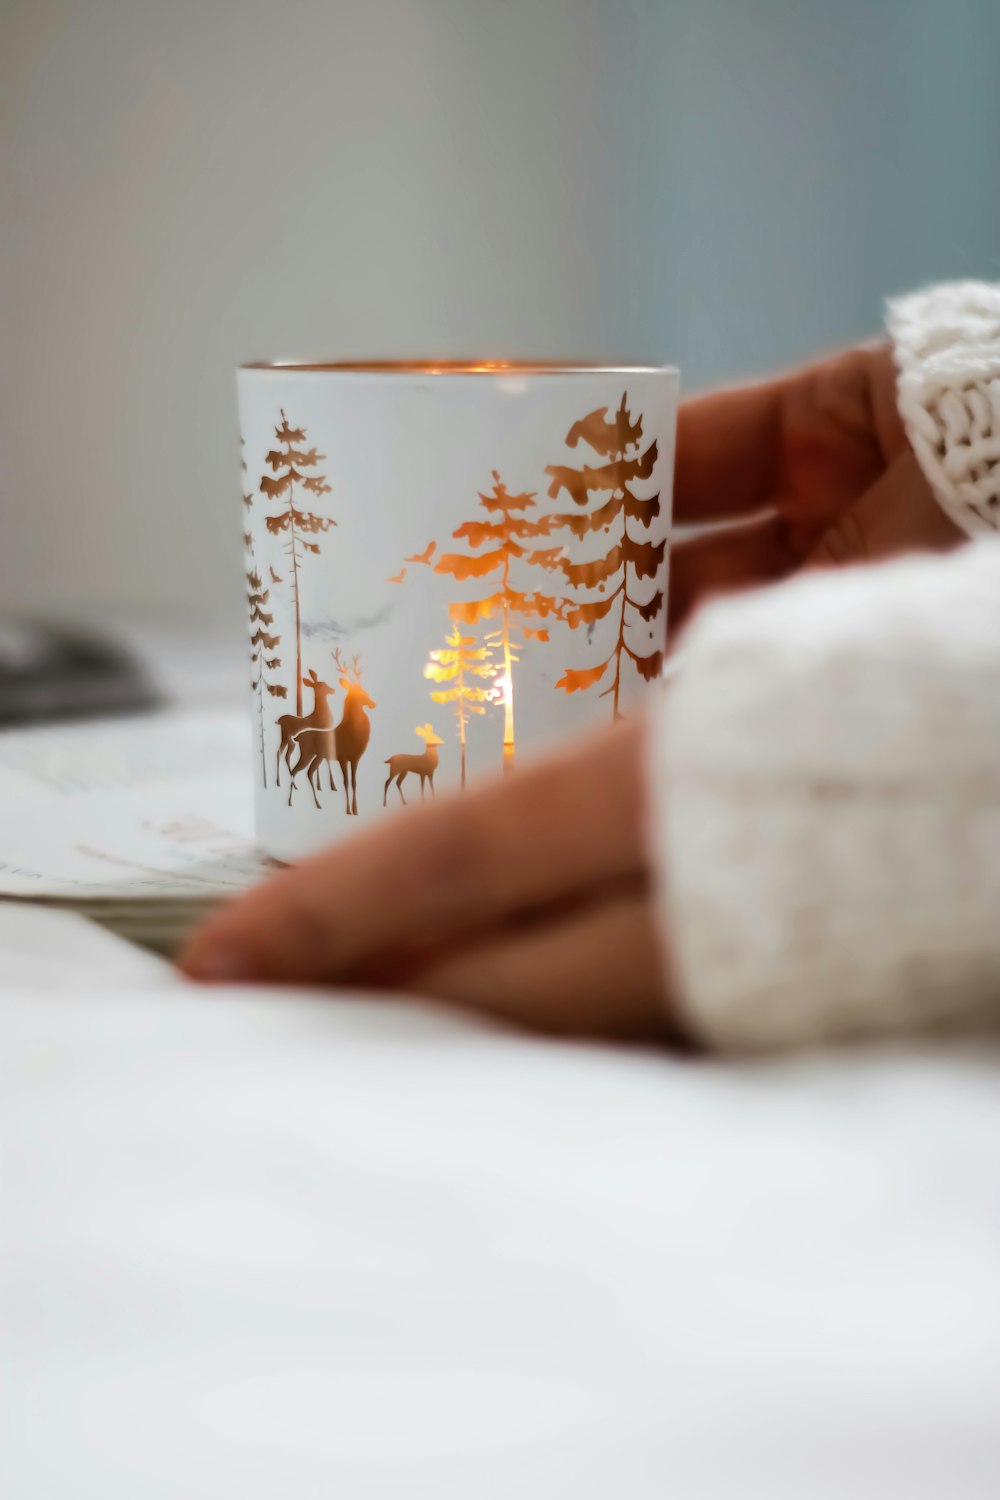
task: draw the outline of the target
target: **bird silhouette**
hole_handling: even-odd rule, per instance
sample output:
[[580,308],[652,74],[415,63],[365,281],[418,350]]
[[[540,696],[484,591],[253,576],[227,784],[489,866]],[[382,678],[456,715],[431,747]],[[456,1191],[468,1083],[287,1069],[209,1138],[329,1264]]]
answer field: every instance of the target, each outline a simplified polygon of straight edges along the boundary
[[387,578],[386,582],[393,584],[402,584],[406,575],[407,570],[404,566],[398,574]]
[[430,541],[422,553],[416,554],[405,558],[404,561],[410,563],[429,564],[434,553],[437,545],[435,541]]
[[282,582],[282,578],[275,570],[273,566],[270,566],[271,579],[273,583],[278,583]]

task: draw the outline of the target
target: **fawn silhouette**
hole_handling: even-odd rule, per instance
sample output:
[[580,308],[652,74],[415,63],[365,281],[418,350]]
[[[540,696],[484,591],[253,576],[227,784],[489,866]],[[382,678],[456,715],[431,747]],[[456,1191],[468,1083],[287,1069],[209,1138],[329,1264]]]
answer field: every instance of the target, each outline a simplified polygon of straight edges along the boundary
[[398,754],[391,757],[385,762],[390,770],[384,786],[383,806],[387,806],[387,795],[389,787],[394,780],[404,805],[406,801],[402,788],[402,782],[409,773],[420,776],[421,801],[424,797],[425,782],[429,782],[432,796],[434,792],[433,778],[438,765],[438,749],[444,742],[435,732],[430,723],[417,728],[415,732],[426,743],[423,754]]
[[[320,770],[325,762],[329,767],[334,759],[338,762],[344,779],[345,811],[348,815],[358,815],[356,785],[357,765],[369,743],[370,725],[366,710],[374,708],[376,703],[361,686],[359,657],[355,654],[352,668],[347,668],[338,649],[332,656],[341,673],[340,682],[346,694],[342,718],[336,727],[310,727],[299,732],[294,739],[300,754],[291,772],[293,780],[301,769],[305,768],[316,806],[320,806],[317,791]],[[332,768],[330,772],[332,790]]]
[[[314,695],[314,707],[309,715],[284,714],[276,720],[280,733],[280,741],[276,757],[276,782],[280,786],[280,765],[283,757],[290,773],[292,782],[289,792],[289,806],[294,785],[294,773],[291,769],[291,754],[296,745],[298,738],[304,731],[326,731],[332,728],[333,718],[328,700],[335,690],[333,686],[320,680],[312,668],[304,679],[304,684],[312,688]],[[331,790],[335,789],[331,771]]]

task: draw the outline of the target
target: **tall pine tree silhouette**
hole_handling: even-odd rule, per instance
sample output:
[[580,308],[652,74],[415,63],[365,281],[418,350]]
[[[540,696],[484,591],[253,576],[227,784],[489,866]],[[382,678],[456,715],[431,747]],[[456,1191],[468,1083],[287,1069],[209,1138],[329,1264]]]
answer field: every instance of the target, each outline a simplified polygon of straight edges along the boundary
[[285,506],[278,514],[266,517],[266,526],[271,535],[286,535],[285,550],[291,560],[291,586],[294,606],[296,659],[295,666],[296,714],[302,716],[302,665],[299,573],[304,552],[319,554],[319,542],[307,540],[337,524],[332,518],[316,515],[296,505],[295,485],[316,497],[332,492],[324,474],[306,474],[304,470],[313,469],[326,458],[314,448],[305,451],[306,428],[291,428],[282,409],[280,426],[275,427],[276,446],[267,453],[265,461],[271,468],[272,475],[263,475],[259,486],[263,495],[272,500],[281,499]]
[[[648,681],[660,675],[663,650],[640,651],[635,647],[634,630],[637,619],[649,626],[663,611],[664,590],[642,585],[656,577],[664,556],[666,541],[654,542],[635,533],[648,530],[660,511],[659,494],[641,498],[632,486],[651,477],[658,455],[656,440],[641,451],[642,417],[631,418],[626,391],[612,419],[607,408],[598,408],[572,425],[565,442],[572,449],[582,442],[606,462],[596,467],[548,466],[549,497],[556,500],[564,490],[580,511],[552,516],[553,528],[567,528],[577,540],[599,532],[614,540],[603,556],[578,564],[563,556],[561,547],[535,553],[532,560],[547,568],[560,570],[576,595],[585,590],[588,596],[567,601],[562,617],[571,628],[590,627],[610,616],[617,621],[617,633],[609,654],[589,668],[566,670],[556,685],[568,693],[589,689],[602,680],[613,662],[613,677],[600,696],[611,696],[614,721],[619,720],[623,661],[630,660],[641,677]],[[588,509],[594,494],[611,496],[593,509]],[[596,599],[588,595],[594,589],[605,597]],[[615,578],[619,580],[609,593],[608,586]]]
[[461,749],[461,788],[466,786],[466,719],[469,714],[481,715],[485,713],[487,703],[494,701],[494,690],[481,685],[483,681],[493,679],[498,669],[490,659],[491,653],[488,646],[478,646],[474,637],[462,634],[457,622],[447,637],[447,647],[429,652],[430,659],[424,670],[424,676],[433,682],[446,685],[430,692],[433,702],[454,705]]
[[285,698],[287,693],[286,686],[266,681],[267,674],[281,668],[281,659],[272,655],[280,644],[280,635],[268,633],[273,621],[273,614],[264,610],[269,601],[269,589],[263,588],[259,572],[251,565],[246,574],[250,631],[251,689],[257,698],[259,734],[264,786],[267,787],[267,775],[264,730],[264,690],[272,697]]
[[[245,440],[241,431],[239,435],[240,449],[241,449],[240,460],[241,471],[246,474],[248,467],[244,451],[245,447]],[[252,493],[243,492],[243,503],[248,510],[252,509],[253,501]]]
[[502,655],[502,671],[497,681],[504,707],[503,769],[510,770],[515,760],[513,668],[519,660],[519,642],[513,630],[519,623],[524,638],[548,639],[546,628],[528,627],[523,622],[559,612],[560,601],[538,593],[529,594],[515,589],[511,581],[511,564],[532,557],[522,543],[550,534],[551,517],[530,520],[525,513],[535,508],[534,492],[511,495],[495,469],[492,474],[494,485],[490,493],[479,493],[480,503],[496,520],[466,522],[452,533],[455,539],[467,541],[471,554],[442,554],[434,571],[450,574],[460,581],[497,575],[497,590],[478,600],[450,604],[449,611],[454,622],[469,624],[499,616],[499,628],[485,637]]
[[[287,687],[266,681],[267,674],[281,668],[281,660],[272,654],[280,644],[281,635],[268,633],[268,629],[273,623],[273,613],[265,612],[265,606],[269,604],[270,590],[264,588],[255,563],[254,537],[252,531],[243,534],[247,557],[246,584],[250,635],[251,691],[257,698],[259,740],[262,763],[263,785],[267,786],[263,698],[265,689],[270,696],[283,698],[287,696]],[[247,472],[247,464],[243,452],[245,440],[240,432],[241,470]],[[243,492],[243,502],[249,512],[253,507],[253,493]]]

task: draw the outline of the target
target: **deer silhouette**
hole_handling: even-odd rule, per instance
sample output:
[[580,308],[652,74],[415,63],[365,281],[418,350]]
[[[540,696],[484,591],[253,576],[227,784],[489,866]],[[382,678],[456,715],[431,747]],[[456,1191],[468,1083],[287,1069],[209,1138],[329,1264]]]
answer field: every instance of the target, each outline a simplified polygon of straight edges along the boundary
[[319,776],[324,762],[329,768],[331,790],[335,790],[332,769],[333,760],[338,762],[343,775],[345,792],[345,813],[357,816],[356,776],[357,764],[367,747],[370,736],[370,724],[366,711],[377,706],[361,685],[359,657],[354,656],[352,669],[347,668],[338,651],[332,655],[342,674],[339,680],[346,694],[343,714],[338,726],[308,727],[296,732],[292,742],[299,752],[297,761],[290,769],[293,788],[299,771],[305,769],[316,806],[320,806],[318,795]]
[[336,730],[333,726],[322,729],[304,729],[295,737],[293,744],[298,750],[298,758],[290,770],[292,780],[289,793],[289,805],[291,805],[291,794],[295,787],[295,779],[301,770],[305,769],[316,807],[321,806],[318,796],[319,774],[325,762],[328,768],[331,791],[336,790],[331,766],[336,759]]
[[[309,715],[284,714],[276,721],[280,734],[280,741],[276,758],[276,781],[280,786],[280,765],[283,757],[290,773],[292,784],[289,791],[289,806],[294,785],[294,774],[291,770],[291,753],[301,732],[317,730],[326,731],[332,727],[333,717],[328,700],[335,690],[333,686],[320,680],[313,669],[304,678],[305,685],[310,686],[314,694],[314,707]],[[334,789],[331,772],[331,790]]]
[[[343,776],[345,793],[345,812],[350,815],[358,813],[356,786],[357,765],[368,745],[370,737],[370,723],[366,710],[376,707],[375,702],[362,687],[360,677],[360,660],[357,654],[353,656],[351,669],[346,668],[339,650],[332,653],[334,661],[341,673],[340,682],[346,693],[343,715],[335,731],[335,755]],[[348,772],[350,772],[350,790],[348,786]]]
[[427,723],[414,731],[426,743],[423,754],[398,754],[391,757],[385,762],[390,770],[384,786],[383,806],[387,806],[387,794],[390,786],[394,780],[404,805],[406,801],[402,788],[402,782],[409,773],[420,776],[421,801],[424,797],[425,782],[429,782],[432,796],[434,792],[433,778],[438,765],[438,749],[444,742],[435,732],[431,724]]

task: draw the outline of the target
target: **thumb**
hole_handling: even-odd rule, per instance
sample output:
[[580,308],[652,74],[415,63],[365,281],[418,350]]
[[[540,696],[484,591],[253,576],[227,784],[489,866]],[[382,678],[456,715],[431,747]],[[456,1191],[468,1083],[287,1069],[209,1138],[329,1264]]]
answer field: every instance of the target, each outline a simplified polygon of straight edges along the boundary
[[913,551],[946,551],[960,544],[966,537],[938,504],[911,450],[907,447],[873,484],[824,532],[807,557],[805,567],[828,567],[878,561]]

